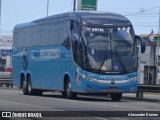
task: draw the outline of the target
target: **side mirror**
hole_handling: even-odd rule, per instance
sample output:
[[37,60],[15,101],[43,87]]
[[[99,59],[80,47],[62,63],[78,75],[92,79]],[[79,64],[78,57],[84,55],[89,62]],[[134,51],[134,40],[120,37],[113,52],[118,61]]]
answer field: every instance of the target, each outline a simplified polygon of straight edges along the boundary
[[140,41],[141,43],[141,53],[145,53],[146,45],[145,46],[145,41],[140,37],[136,35],[135,34],[135,39],[136,41]]
[[62,45],[68,49],[70,49],[70,40],[68,36],[63,42]]

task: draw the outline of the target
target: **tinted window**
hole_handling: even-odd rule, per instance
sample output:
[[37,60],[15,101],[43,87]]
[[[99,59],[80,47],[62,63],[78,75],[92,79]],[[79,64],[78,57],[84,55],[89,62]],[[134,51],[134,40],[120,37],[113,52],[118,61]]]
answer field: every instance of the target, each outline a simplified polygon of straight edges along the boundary
[[[23,35],[24,35],[23,40],[20,42],[21,43],[21,46],[24,46],[24,47],[29,47],[31,43],[31,40],[32,40],[32,27],[26,27],[26,28],[24,28],[24,30],[23,30]],[[23,41],[23,42],[22,41]]]
[[37,46],[39,44],[41,35],[40,30],[40,26],[34,26],[33,29],[33,35],[32,36],[33,38],[31,44],[32,42],[32,46]]
[[24,29],[22,27],[20,30],[19,28],[18,41],[17,43],[18,47],[23,46],[24,46]]
[[19,36],[18,37],[19,33],[18,30],[20,29],[14,29],[13,42],[13,46],[18,47],[18,46],[19,38],[18,40]]
[[49,33],[49,25],[41,25],[40,27],[41,37],[40,42],[37,44],[42,45],[48,45],[49,39],[50,38]]
[[62,21],[64,22],[60,22],[47,24],[33,26],[22,28],[15,29],[14,34],[14,46],[19,47],[30,47],[35,46],[52,45],[65,45],[69,44],[69,28],[68,21]]
[[59,32],[60,29],[59,28],[59,23],[54,23],[56,24],[51,24],[50,29],[50,36],[49,45],[58,45],[59,35],[58,36]]
[[59,27],[59,44],[62,44],[64,41],[65,40],[69,38],[69,27],[67,26],[69,26],[67,21],[65,22],[60,22]]

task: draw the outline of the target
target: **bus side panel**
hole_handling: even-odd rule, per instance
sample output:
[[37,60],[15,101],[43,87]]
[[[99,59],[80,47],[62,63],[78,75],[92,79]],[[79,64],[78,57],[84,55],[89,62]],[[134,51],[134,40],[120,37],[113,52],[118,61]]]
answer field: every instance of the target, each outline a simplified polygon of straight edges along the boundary
[[21,73],[24,73],[22,63],[22,49],[19,49],[13,48],[12,57],[13,72],[13,84],[18,87],[20,87],[20,79]]
[[67,48],[56,46],[50,46],[46,47],[38,47],[35,49],[31,49],[30,52],[30,62],[28,66],[28,70],[32,73],[32,87],[35,88],[39,89],[56,90],[63,90],[63,88],[64,74],[68,71],[69,71],[74,68],[72,67],[71,66],[71,54],[70,50],[65,49]]

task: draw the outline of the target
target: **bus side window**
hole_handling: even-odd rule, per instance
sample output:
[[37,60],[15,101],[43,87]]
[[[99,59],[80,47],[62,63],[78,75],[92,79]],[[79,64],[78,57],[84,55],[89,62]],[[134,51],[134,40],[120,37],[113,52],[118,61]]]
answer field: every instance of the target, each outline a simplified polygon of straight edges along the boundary
[[69,26],[68,21],[64,21],[64,22],[60,24],[60,29],[61,27],[60,34],[61,32],[60,36],[61,34],[60,39],[61,43],[59,44],[61,44],[68,49],[70,49],[71,45],[70,47],[70,43],[69,30]]
[[80,39],[79,35],[80,33],[79,26],[78,22],[74,21],[71,21],[70,30],[71,30],[71,34],[72,48],[74,61],[79,65],[80,65],[80,57],[78,44]]

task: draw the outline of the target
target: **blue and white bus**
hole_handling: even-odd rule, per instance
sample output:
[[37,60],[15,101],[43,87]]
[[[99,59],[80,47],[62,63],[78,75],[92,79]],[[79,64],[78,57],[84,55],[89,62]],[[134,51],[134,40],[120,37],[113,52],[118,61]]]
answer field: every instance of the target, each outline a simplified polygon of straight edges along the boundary
[[[26,95],[41,95],[45,91],[58,91],[62,92],[62,95],[70,99],[75,98],[79,94],[110,94],[113,101],[119,101],[122,97],[122,93],[136,92],[138,83],[137,78],[138,58],[136,38],[137,39],[141,40],[141,38],[135,35],[131,22],[123,16],[111,13],[87,12],[70,12],[66,13],[55,15],[40,19],[27,23],[16,25],[14,29],[13,42],[13,77],[14,85],[22,89],[25,96]],[[141,50],[144,53],[145,48],[142,43]]]

